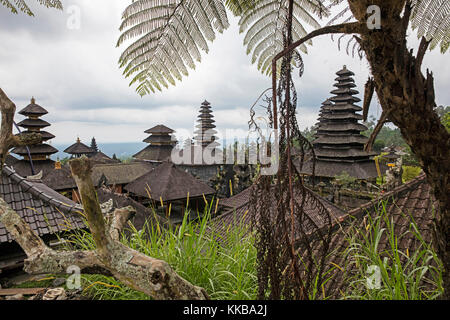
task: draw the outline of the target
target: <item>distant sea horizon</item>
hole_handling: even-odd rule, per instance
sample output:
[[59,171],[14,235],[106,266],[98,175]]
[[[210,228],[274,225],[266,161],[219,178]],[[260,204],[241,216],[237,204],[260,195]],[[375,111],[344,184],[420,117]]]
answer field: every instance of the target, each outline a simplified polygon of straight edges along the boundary
[[[124,143],[97,143],[98,149],[105,154],[111,157],[115,154],[117,158],[128,158],[135,154],[147,146],[147,144],[143,142],[128,142]],[[63,151],[71,144],[52,144],[52,146],[59,150],[59,152],[51,156],[51,160],[57,160],[57,158],[62,159],[71,156]]]
[[[111,157],[115,154],[118,159],[130,158],[131,157],[149,145],[143,142],[134,142],[112,143],[101,143],[97,142],[98,150]],[[72,144],[50,144],[57,149],[58,149],[58,153],[51,155],[51,160],[63,159],[71,156],[63,151]],[[218,141],[220,144],[219,148],[223,148],[223,145],[227,145],[234,143],[236,140],[240,143],[246,143],[245,139],[237,139],[227,143],[227,140],[222,141]],[[91,144],[85,144],[89,146]]]

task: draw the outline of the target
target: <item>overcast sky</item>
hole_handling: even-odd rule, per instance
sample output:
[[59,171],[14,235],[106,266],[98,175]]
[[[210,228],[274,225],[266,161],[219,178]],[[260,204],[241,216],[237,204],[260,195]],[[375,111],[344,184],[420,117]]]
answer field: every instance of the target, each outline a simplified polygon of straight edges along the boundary
[[[28,104],[33,95],[38,103],[50,112],[43,118],[53,125],[45,129],[55,135],[54,144],[68,144],[74,142],[78,135],[87,144],[94,135],[98,143],[121,142],[139,142],[146,138],[145,130],[158,124],[164,124],[176,130],[179,137],[184,138],[192,131],[201,102],[207,99],[212,105],[218,130],[234,129],[242,135],[247,131],[250,107],[261,93],[271,85],[271,79],[259,73],[243,47],[243,35],[238,33],[237,20],[230,15],[231,26],[210,45],[210,52],[202,56],[202,62],[174,87],[141,98],[123,77],[117,62],[123,47],[116,48],[122,11],[132,0],[64,0],[65,12],[32,5],[36,17],[29,17],[23,14],[13,15],[1,5],[0,10],[0,86],[16,104],[18,111]],[[344,47],[339,52],[336,41],[332,42],[329,36],[314,40],[314,46],[309,48],[309,54],[303,57],[305,64],[305,75],[295,81],[299,96],[298,111],[298,121],[302,129],[315,123],[321,103],[330,96],[336,72],[345,65],[356,74],[355,79],[362,99],[364,84],[368,76],[367,62],[347,55]],[[450,92],[448,88],[450,77],[449,53],[442,55],[437,50],[427,53],[423,66],[434,71],[437,104],[450,105]],[[67,28],[72,12],[67,12],[75,4],[80,11],[80,29]],[[410,46],[417,48],[416,34],[412,33],[409,42]],[[371,109],[371,114],[380,116],[380,109],[375,102]],[[23,117],[16,114],[16,120],[20,121]]]

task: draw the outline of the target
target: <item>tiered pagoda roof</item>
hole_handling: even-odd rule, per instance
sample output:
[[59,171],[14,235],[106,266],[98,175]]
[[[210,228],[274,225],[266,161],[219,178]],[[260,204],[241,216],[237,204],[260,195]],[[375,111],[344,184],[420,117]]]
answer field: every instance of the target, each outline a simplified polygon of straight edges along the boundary
[[[47,141],[55,137],[53,134],[40,130],[51,125],[49,123],[39,118],[48,113],[44,108],[36,104],[35,100],[33,97],[30,104],[18,113],[25,116],[28,117],[17,124],[25,130],[20,133],[38,133],[42,135],[43,142]],[[48,161],[50,155],[58,152],[59,151],[47,143],[42,143],[36,145],[28,146],[28,151],[26,147],[18,147],[12,150],[11,152],[24,157],[25,160],[29,160],[29,154],[33,161]]]
[[[315,175],[319,177],[333,177],[340,174],[345,171],[351,176],[361,179],[368,179],[377,177],[378,175],[375,164],[371,157],[376,155],[376,153],[364,151],[364,146],[369,139],[360,133],[368,128],[359,122],[363,117],[358,112],[362,111],[362,108],[354,104],[362,100],[354,96],[360,92],[354,89],[356,85],[353,78],[354,73],[345,67],[336,73],[338,76],[334,85],[336,89],[330,92],[335,95],[323,102],[319,116],[319,121],[317,125],[317,131],[313,144],[316,157],[316,162]],[[312,170],[312,161],[305,164],[303,171],[310,174]]]
[[77,138],[77,141],[72,145],[65,149],[64,152],[72,155],[72,157],[80,157],[83,155],[89,156],[96,153],[96,151],[90,147],[89,147],[81,142],[79,138]]
[[133,156],[134,158],[142,160],[152,161],[156,161],[160,162],[170,158],[172,150],[177,142],[172,135],[175,131],[163,125],[158,125],[145,131],[146,133],[151,135],[143,141],[150,145],[148,146]]
[[219,145],[219,143],[215,142],[218,139],[214,135],[218,132],[215,130],[216,126],[214,125],[215,121],[213,118],[211,106],[209,102],[205,100],[201,105],[200,109],[200,113],[198,117],[198,125],[196,125],[197,130],[193,133],[195,134],[194,139],[197,145],[204,147],[208,147],[213,148]]

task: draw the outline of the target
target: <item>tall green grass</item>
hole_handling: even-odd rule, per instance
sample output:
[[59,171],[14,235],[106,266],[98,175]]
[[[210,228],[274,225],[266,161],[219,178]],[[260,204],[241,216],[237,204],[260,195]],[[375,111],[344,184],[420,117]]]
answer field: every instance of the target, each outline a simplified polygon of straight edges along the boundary
[[[433,249],[431,243],[426,242],[423,238],[416,223],[412,217],[402,214],[405,218],[409,219],[409,229],[402,234],[396,234],[393,220],[386,211],[386,203],[382,202],[379,210],[375,216],[367,215],[367,230],[352,228],[349,232],[349,246],[347,252],[347,260],[354,266],[351,270],[355,273],[347,278],[346,299],[381,300],[422,300],[435,299],[443,293],[442,281],[442,264]],[[414,251],[410,248],[402,250],[398,246],[402,238],[407,236],[411,238],[418,244]],[[372,280],[367,279],[374,275],[375,270],[378,270],[379,282],[376,286]],[[380,245],[381,241],[387,241],[385,246]]]
[[[188,221],[189,212],[187,211],[181,224],[164,228],[157,223],[146,223],[142,230],[137,230],[130,224],[130,232],[122,235],[121,241],[126,245],[149,256],[167,261],[178,274],[193,284],[205,288],[212,299],[226,300],[230,299],[243,300],[257,299],[257,274],[255,236],[247,231],[246,226],[241,224],[226,231],[225,238],[209,230],[211,215],[211,204],[196,221]],[[347,230],[348,246],[345,259],[350,263],[344,271],[346,276],[343,288],[344,299],[368,299],[372,300],[387,299],[436,299],[442,292],[442,265],[429,243],[425,242],[415,221],[411,219],[409,230],[403,234],[396,234],[394,224],[383,202],[378,212],[372,216],[367,216],[367,228],[363,230],[354,227]],[[82,275],[83,294],[95,299],[106,300],[133,300],[150,299],[144,294],[129,288],[113,278],[100,275]],[[94,249],[95,245],[91,234],[87,231],[77,231],[68,238],[69,249],[75,248],[89,250]],[[367,285],[368,271],[372,265],[380,270],[380,289],[370,289]],[[402,251],[398,248],[399,240],[408,234],[419,242],[418,249]],[[322,284],[317,283],[308,297],[312,299],[325,299]],[[324,280],[329,281],[334,275],[335,267],[324,275]],[[380,244],[381,239],[389,243],[382,251]]]
[[[164,228],[158,224],[146,223],[142,229],[138,231],[130,223],[131,235],[122,234],[121,241],[129,247],[152,257],[168,262],[177,273],[188,281],[205,289],[212,299],[226,300],[231,299],[241,300],[256,299],[257,293],[256,260],[256,250],[254,246],[254,237],[246,232],[246,226],[242,225],[228,230],[225,239],[207,228],[211,217],[211,206],[195,221],[188,221],[189,210],[185,214],[181,225]],[[85,294],[95,299],[115,300],[130,299],[149,299],[146,295],[128,288],[112,278],[99,275],[82,275],[82,282]],[[91,234],[87,231],[77,231],[69,239],[70,249],[76,248],[88,250],[94,249],[95,245]]]

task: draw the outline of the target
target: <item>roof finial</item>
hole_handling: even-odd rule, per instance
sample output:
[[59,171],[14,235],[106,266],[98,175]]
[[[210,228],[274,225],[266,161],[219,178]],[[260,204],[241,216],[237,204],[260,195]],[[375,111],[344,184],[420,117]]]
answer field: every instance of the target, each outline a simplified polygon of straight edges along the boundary
[[35,104],[35,100],[34,95],[31,99],[31,104]]
[[343,67],[344,70],[347,70],[347,68],[345,64]]
[[77,143],[80,143],[81,142],[79,137],[77,137]]

